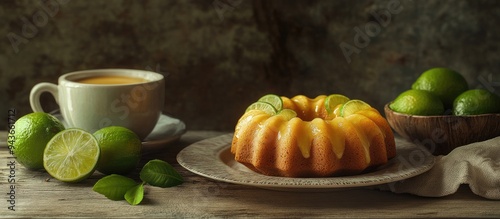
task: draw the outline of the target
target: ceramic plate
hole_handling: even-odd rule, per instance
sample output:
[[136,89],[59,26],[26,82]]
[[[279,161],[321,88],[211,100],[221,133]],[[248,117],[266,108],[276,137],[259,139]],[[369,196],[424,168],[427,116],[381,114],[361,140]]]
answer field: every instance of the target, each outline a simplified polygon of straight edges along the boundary
[[[146,137],[142,143],[143,147],[143,152],[147,153],[151,151],[155,151],[161,149],[168,144],[177,140],[186,132],[186,126],[184,122],[178,119],[162,114],[152,132]],[[50,113],[61,121],[66,128],[67,125],[62,115],[57,112]]]
[[304,190],[309,191],[316,189],[322,190],[329,189],[340,189],[378,185],[403,180],[418,175],[427,171],[434,165],[434,157],[424,148],[406,141],[398,137],[396,138],[397,152],[398,155],[386,164],[370,172],[358,175],[350,176],[318,178],[295,178],[268,176],[257,173],[249,169],[243,165],[235,161],[230,149],[233,134],[228,134],[194,143],[182,150],[177,156],[177,160],[181,166],[196,174],[216,180],[225,182],[258,187],[275,190],[298,191]]

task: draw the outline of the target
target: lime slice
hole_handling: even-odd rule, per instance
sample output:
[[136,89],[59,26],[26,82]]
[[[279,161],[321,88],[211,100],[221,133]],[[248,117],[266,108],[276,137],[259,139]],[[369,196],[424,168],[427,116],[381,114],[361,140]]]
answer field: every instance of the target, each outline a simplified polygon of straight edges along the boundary
[[280,111],[277,115],[277,116],[281,116],[285,118],[287,120],[289,120],[293,118],[297,117],[297,113],[293,110],[289,109],[284,109]]
[[257,101],[260,102],[265,102],[270,104],[278,111],[280,111],[282,108],[283,110],[283,102],[281,98],[281,97],[278,96],[273,94],[269,94],[262,97]]
[[251,110],[258,110],[263,111],[270,115],[276,115],[277,113],[277,111],[274,106],[266,102],[259,102],[259,101],[250,105],[246,110],[246,112],[247,112]]
[[340,104],[343,104],[349,101],[349,98],[343,95],[337,94],[332,94],[325,98],[325,107],[329,115],[333,113],[335,108]]
[[48,143],[44,151],[43,160],[44,168],[50,175],[59,180],[65,182],[77,182],[85,179],[93,173],[96,167],[100,154],[100,149],[96,138],[91,134],[83,130],[74,128],[62,131],[55,135]]
[[370,105],[363,101],[359,100],[350,100],[343,105],[340,110],[340,115],[341,117],[345,117],[353,114],[357,112],[362,110],[371,109],[372,107]]

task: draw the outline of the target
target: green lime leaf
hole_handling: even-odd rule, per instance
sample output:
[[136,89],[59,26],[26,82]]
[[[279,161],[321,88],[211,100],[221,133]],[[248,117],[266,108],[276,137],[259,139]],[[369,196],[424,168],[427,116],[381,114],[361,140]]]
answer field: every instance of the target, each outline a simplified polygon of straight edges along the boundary
[[161,160],[156,159],[150,161],[146,164],[145,164],[140,173],[140,178],[145,182],[153,186],[156,186],[164,188],[168,187],[172,187],[183,183],[183,178],[171,165],[166,162]]
[[143,200],[144,194],[144,183],[141,183],[131,188],[126,192],[124,196],[127,202],[131,205],[137,205]]
[[101,194],[112,200],[123,200],[125,195],[127,191],[136,186],[137,184],[134,180],[127,177],[115,174],[110,175],[106,176],[96,182],[96,183],[93,187],[93,191]]

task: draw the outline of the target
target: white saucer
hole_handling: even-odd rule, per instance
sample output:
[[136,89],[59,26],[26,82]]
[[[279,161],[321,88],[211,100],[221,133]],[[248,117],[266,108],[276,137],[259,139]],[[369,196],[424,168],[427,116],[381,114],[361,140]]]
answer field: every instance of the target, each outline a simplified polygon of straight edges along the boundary
[[179,139],[186,131],[186,126],[184,122],[178,119],[162,114],[152,132],[144,139],[143,143],[143,150],[147,151],[150,150],[155,150],[160,149],[164,146]]
[[[178,119],[162,114],[152,132],[144,139],[142,143],[143,147],[143,152],[154,151],[162,148],[168,144],[177,140],[186,132],[186,126],[184,122]],[[65,127],[68,127],[67,123],[59,112],[54,113],[50,113],[62,122]]]

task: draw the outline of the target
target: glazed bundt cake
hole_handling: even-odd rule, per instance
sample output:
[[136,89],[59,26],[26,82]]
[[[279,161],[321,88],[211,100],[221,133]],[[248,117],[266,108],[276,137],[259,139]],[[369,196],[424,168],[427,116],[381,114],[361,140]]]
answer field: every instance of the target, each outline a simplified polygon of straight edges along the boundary
[[377,110],[360,100],[350,100],[346,97],[341,95],[322,95],[312,99],[301,95],[290,98],[273,95],[267,95],[249,106],[244,114],[237,123],[230,151],[235,155],[235,160],[255,171],[266,175],[292,177],[320,177],[358,174],[370,169],[384,164],[396,155],[394,135],[386,120],[381,116]]

